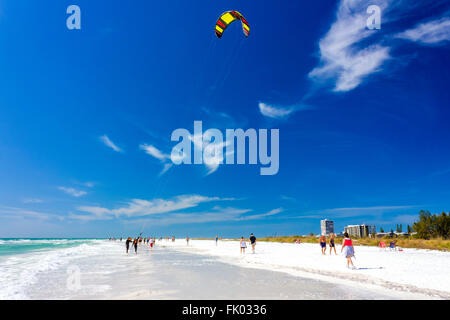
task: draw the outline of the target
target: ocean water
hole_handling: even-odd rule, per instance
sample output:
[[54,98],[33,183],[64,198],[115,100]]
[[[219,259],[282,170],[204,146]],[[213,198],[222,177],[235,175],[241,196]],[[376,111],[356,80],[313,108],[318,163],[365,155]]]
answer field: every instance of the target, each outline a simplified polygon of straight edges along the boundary
[[289,275],[285,273],[265,270],[244,268],[222,262],[216,258],[178,251],[164,245],[164,241],[156,243],[156,247],[152,249],[144,245],[138,248],[138,254],[131,252],[126,255],[124,242],[95,239],[0,239],[0,299],[393,299],[387,294]]
[[5,255],[13,255],[32,252],[42,250],[40,251],[61,248],[68,248],[72,247],[77,246],[84,243],[89,244],[96,239],[66,238],[68,239],[52,238],[41,238],[37,239],[29,238],[0,238],[0,256]]
[[90,239],[53,239],[49,238],[35,239],[22,239],[2,238],[0,241],[0,299],[25,299],[29,298],[25,293],[27,289],[40,286],[40,277],[45,274],[50,274],[65,267],[70,264],[73,259],[96,254],[99,245],[103,244],[106,240]]

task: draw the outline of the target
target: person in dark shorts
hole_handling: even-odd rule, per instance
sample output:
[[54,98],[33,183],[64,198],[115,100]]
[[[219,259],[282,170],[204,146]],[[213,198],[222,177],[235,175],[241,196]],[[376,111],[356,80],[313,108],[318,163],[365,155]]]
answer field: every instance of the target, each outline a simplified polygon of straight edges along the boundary
[[252,232],[249,239],[252,247],[252,253],[255,253],[256,238],[253,234]]
[[329,244],[330,250],[330,256],[332,252],[332,248],[334,251],[336,256],[337,254],[335,246],[335,241],[334,236],[336,236],[332,233],[333,234],[330,234]]
[[319,241],[321,248],[322,254],[325,255],[326,255],[326,238],[324,234],[323,233],[319,239]]
[[137,254],[138,240],[139,239],[135,239],[133,240],[133,244],[135,251],[136,255]]
[[130,237],[128,238],[127,239],[125,244],[126,248],[126,253],[128,254],[130,244],[132,241]]

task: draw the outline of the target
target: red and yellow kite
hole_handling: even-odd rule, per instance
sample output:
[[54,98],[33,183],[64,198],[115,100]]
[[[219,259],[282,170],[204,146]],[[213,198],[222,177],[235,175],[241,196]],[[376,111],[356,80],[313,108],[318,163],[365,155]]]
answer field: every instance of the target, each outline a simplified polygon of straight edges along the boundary
[[250,28],[248,23],[242,15],[242,14],[237,11],[233,10],[224,13],[220,16],[216,23],[215,28],[216,37],[221,38],[224,31],[228,26],[228,25],[237,20],[240,20],[242,24],[243,30],[245,36],[248,37],[249,35]]

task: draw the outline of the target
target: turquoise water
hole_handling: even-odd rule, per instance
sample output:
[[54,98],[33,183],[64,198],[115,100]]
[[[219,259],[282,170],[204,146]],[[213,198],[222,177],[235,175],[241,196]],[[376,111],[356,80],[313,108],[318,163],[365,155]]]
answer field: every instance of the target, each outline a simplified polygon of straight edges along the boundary
[[9,255],[14,255],[28,253],[35,251],[41,251],[55,249],[61,249],[68,248],[76,246],[83,244],[88,244],[95,240],[103,240],[96,238],[0,238],[0,256]]

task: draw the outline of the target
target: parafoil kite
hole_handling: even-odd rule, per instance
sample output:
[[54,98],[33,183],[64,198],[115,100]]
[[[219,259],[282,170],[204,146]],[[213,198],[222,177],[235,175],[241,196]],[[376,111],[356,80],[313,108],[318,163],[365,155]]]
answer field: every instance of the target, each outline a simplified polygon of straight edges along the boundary
[[242,24],[243,30],[245,36],[248,37],[249,35],[250,28],[248,23],[242,15],[242,14],[237,11],[233,10],[224,13],[220,16],[216,23],[215,28],[216,37],[221,38],[224,31],[228,26],[228,25],[237,20],[240,20]]

